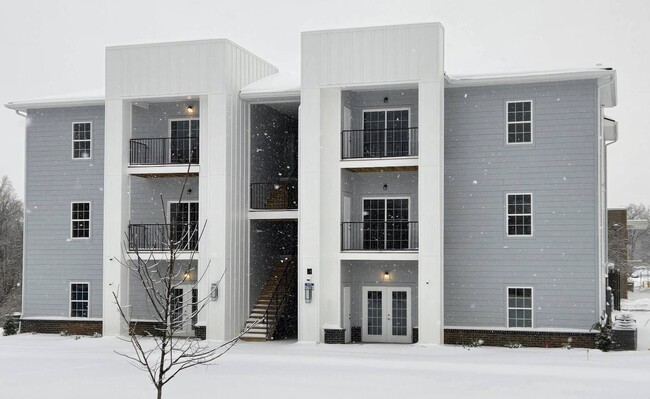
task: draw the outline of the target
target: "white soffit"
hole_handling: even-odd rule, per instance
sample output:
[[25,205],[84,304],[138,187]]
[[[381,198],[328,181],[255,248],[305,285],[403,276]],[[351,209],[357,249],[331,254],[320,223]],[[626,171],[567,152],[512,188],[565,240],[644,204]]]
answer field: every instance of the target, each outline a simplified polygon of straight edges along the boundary
[[19,111],[25,111],[29,109],[51,108],[62,107],[89,106],[104,105],[105,98],[103,89],[97,89],[95,90],[91,90],[60,95],[50,96],[27,100],[12,102],[5,104],[7,108]]

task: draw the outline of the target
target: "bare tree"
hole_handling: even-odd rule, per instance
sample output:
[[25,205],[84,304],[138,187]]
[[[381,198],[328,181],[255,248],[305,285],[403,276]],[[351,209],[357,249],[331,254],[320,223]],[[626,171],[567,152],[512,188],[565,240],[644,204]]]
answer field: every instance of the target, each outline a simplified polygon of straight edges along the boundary
[[[645,229],[643,230],[630,230],[628,233],[628,239],[629,259],[640,260],[646,262],[650,262],[650,229]],[[627,214],[628,220],[635,220],[637,219],[650,220],[650,209],[643,204],[629,204],[627,207]]]
[[[133,348],[133,354],[118,353],[128,359],[134,365],[145,372],[155,387],[158,399],[162,398],[163,387],[182,371],[198,365],[208,365],[226,353],[237,341],[241,335],[215,346],[195,338],[182,335],[189,325],[194,324],[199,314],[211,299],[210,295],[200,298],[196,297],[192,294],[198,287],[207,270],[191,281],[189,276],[197,271],[191,268],[205,225],[200,229],[195,225],[184,223],[175,225],[163,207],[164,222],[156,227],[157,239],[165,249],[165,256],[156,255],[153,250],[140,248],[138,243],[145,242],[144,237],[130,237],[125,240],[125,246],[130,245],[130,253],[122,263],[139,282],[145,294],[150,315],[155,322],[152,337],[144,339],[137,335],[137,323],[132,321],[128,307],[120,304],[114,292],[114,298],[123,320],[129,327],[129,340]],[[178,204],[181,203],[189,175],[189,170],[185,177]],[[185,306],[190,300],[192,305],[190,315],[184,313]],[[189,259],[178,259],[181,251],[190,253]],[[181,292],[180,287],[190,282],[192,289]]]
[[19,286],[22,276],[23,220],[23,203],[17,196],[13,186],[7,176],[3,176],[0,185],[0,306],[14,292],[20,289]]

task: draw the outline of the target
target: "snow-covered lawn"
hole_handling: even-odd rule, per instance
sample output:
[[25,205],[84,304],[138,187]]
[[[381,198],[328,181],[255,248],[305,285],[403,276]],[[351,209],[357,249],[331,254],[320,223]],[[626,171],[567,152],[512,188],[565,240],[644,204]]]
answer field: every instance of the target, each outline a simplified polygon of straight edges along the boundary
[[[604,353],[595,350],[480,348],[467,349],[451,346],[390,345],[322,345],[286,342],[240,343],[214,366],[197,368],[180,375],[167,387],[166,398],[207,397],[212,399],[246,397],[285,398],[425,398],[602,398],[621,397],[640,398],[650,396],[650,351],[645,347],[636,352],[616,352]],[[81,338],[25,334],[0,338],[0,396],[4,398],[66,398],[73,392],[73,397],[112,398],[150,398],[155,393],[143,374],[128,364],[125,359],[115,354],[114,350],[129,351],[129,344],[114,338]]]

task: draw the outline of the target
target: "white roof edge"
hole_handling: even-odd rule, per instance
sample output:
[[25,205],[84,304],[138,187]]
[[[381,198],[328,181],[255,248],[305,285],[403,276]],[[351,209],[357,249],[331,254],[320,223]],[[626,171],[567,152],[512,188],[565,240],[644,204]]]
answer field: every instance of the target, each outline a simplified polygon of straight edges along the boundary
[[265,77],[249,84],[241,89],[239,94],[242,99],[268,99],[300,97],[301,87],[300,77],[296,75],[280,73],[279,72]]
[[581,79],[594,79],[604,77],[616,77],[615,70],[611,68],[587,68],[583,69],[577,69],[561,70],[520,72],[473,75],[461,75],[445,74],[448,87],[461,87],[491,85],[510,83],[539,82]]
[[4,105],[7,108],[18,111],[25,111],[28,109],[36,109],[49,108],[64,107],[87,106],[104,105],[105,101],[105,97],[102,91],[86,91],[82,92],[73,93],[64,96],[62,95],[58,96],[44,97],[30,100],[10,102]]
[[315,34],[328,33],[343,32],[350,31],[364,31],[371,30],[392,29],[404,27],[412,28],[417,27],[430,26],[434,26],[441,27],[444,31],[444,27],[441,22],[422,22],[424,23],[403,24],[381,25],[360,27],[342,28],[315,30],[304,31],[300,33],[303,35]]

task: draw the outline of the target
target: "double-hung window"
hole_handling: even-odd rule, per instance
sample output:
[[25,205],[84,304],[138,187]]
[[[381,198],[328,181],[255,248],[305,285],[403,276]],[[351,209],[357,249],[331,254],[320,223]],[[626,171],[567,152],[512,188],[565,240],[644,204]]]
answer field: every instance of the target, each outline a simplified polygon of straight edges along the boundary
[[70,284],[70,317],[89,317],[89,283],[80,283],[74,282]]
[[532,132],[533,128],[532,117],[532,101],[514,101],[510,102],[507,102],[507,144],[517,144],[532,143]]
[[71,238],[75,239],[84,238],[90,238],[90,229],[91,207],[90,202],[73,202],[71,205]]
[[532,295],[532,288],[523,288],[516,287],[512,288],[508,288],[508,327],[532,327],[533,316]]
[[533,221],[532,220],[532,194],[528,193],[519,193],[515,194],[507,194],[507,236],[532,236]]
[[91,158],[92,127],[92,122],[75,122],[73,125],[72,148],[72,159],[87,159]]

